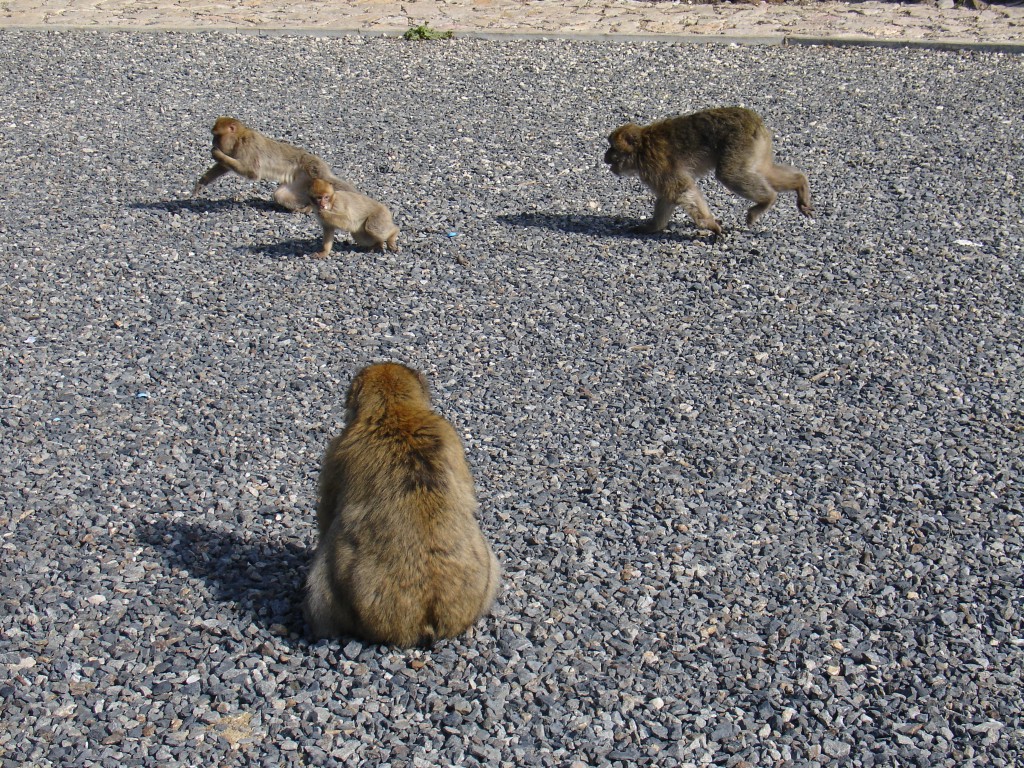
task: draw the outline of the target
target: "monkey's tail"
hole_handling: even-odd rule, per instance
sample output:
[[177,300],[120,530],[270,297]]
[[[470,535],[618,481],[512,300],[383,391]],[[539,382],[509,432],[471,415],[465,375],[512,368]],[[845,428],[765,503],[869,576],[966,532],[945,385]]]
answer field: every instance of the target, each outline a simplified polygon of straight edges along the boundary
[[428,607],[426,616],[422,627],[420,639],[418,645],[422,648],[427,649],[432,648],[438,638],[437,624],[435,606],[432,602]]
[[437,639],[436,629],[432,626],[428,625],[423,628],[423,632],[417,645],[420,648],[426,650],[432,649],[438,638]]

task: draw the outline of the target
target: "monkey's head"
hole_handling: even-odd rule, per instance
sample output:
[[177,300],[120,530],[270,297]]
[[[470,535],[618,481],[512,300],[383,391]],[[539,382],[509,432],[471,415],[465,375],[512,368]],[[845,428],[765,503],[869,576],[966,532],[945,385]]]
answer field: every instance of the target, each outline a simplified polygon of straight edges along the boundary
[[407,366],[397,363],[379,363],[365,367],[356,375],[351,384],[346,399],[347,418],[350,422],[361,414],[378,412],[390,402],[408,404],[415,403],[429,408],[431,399],[429,385],[423,374]]
[[332,205],[335,190],[330,183],[322,179],[317,178],[312,180],[309,190],[309,195],[320,210],[329,209]]
[[608,140],[610,145],[604,156],[604,161],[615,175],[620,176],[637,174],[637,156],[642,136],[642,127],[632,123],[628,123],[617,128],[609,135]]
[[217,119],[212,127],[213,141],[214,146],[218,148],[226,154],[230,154],[230,151],[238,139],[240,134],[245,128],[244,124],[234,118],[223,116]]

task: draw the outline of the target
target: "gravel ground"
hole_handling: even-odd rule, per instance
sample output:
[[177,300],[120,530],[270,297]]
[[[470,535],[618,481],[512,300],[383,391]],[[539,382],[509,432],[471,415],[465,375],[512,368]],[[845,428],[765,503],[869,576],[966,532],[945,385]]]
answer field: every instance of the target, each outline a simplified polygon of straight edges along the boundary
[[[3,766],[430,765],[1013,766],[1024,760],[1022,582],[1024,313],[1023,58],[942,52],[537,41],[414,43],[384,39],[4,31],[0,112],[2,289],[0,762]],[[464,638],[415,651],[305,639],[298,600],[314,540],[315,487],[321,450],[342,425],[344,390],[357,368],[395,358],[427,372],[440,409],[462,432],[481,498],[481,522],[507,573],[495,612]],[[800,217],[790,194],[752,230],[741,225],[745,203],[709,182],[709,204],[732,230],[720,243],[698,235],[680,213],[668,234],[640,237],[627,228],[652,209],[649,193],[601,167],[604,137],[617,123],[736,102],[758,109],[777,135],[777,155],[809,173],[818,219]],[[271,185],[224,177],[193,201],[185,195],[208,162],[209,124],[223,112],[311,149],[396,213],[401,254],[359,253],[340,241],[330,262],[314,261],[318,223],[270,205]]]

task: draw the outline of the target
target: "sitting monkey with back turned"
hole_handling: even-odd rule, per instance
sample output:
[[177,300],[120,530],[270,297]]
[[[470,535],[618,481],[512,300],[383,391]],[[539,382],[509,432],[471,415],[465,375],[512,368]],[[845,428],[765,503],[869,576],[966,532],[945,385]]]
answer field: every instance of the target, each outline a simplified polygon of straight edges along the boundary
[[353,635],[372,642],[404,647],[432,644],[436,639],[460,635],[489,610],[497,592],[500,568],[478,525],[473,483],[458,436],[451,424],[431,409],[428,386],[422,375],[402,364],[388,363],[367,366],[353,380],[346,400],[348,426],[329,445],[321,468],[318,513],[319,541],[307,580],[304,616],[315,638]]
[[192,191],[193,196],[218,178],[231,171],[252,180],[266,180],[280,183],[274,194],[274,201],[292,211],[307,213],[313,210],[308,191],[312,179],[320,178],[329,181],[335,188],[355,192],[355,187],[336,177],[328,164],[319,157],[292,145],[272,139],[250,128],[237,119],[223,116],[217,119],[212,127],[213,141],[211,153],[216,163],[199,178]]
[[796,191],[798,210],[807,217],[814,215],[807,178],[801,171],[791,166],[774,164],[771,135],[756,112],[740,107],[725,107],[666,119],[644,126],[628,123],[615,129],[608,137],[610,145],[603,160],[617,176],[635,175],[657,195],[654,216],[641,227],[642,231],[656,232],[666,228],[676,206],[682,206],[699,228],[721,235],[721,224],[712,216],[696,180],[713,170],[721,183],[735,193],[755,203],[747,212],[747,225],[752,224],[775,203],[779,191]]

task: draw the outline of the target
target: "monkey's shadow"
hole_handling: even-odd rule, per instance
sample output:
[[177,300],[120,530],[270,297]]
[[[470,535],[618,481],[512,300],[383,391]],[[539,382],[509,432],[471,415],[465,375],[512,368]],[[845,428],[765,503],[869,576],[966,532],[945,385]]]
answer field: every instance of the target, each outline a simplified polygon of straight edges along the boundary
[[596,214],[549,214],[533,212],[499,215],[496,219],[511,226],[544,229],[569,233],[607,236],[635,240],[661,240],[669,237],[673,239],[696,240],[703,239],[703,235],[696,230],[679,231],[671,227],[661,232],[655,233],[639,232],[637,228],[643,220]]
[[243,206],[265,211],[279,213],[290,213],[286,209],[269,200],[252,197],[241,201],[233,199],[222,199],[188,198],[142,203],[134,203],[129,206],[134,209],[151,210],[162,210],[172,213],[190,212],[195,213],[210,213]]
[[[277,242],[270,244],[254,244],[246,246],[246,250],[252,254],[273,259],[293,258],[299,256],[308,256],[320,249],[320,239],[312,235],[308,238],[296,238]],[[332,251],[332,255],[339,251],[345,252],[344,241],[339,249],[337,244]]]
[[268,630],[278,625],[302,637],[305,631],[300,602],[305,573],[311,558],[311,552],[304,547],[290,542],[278,543],[243,538],[235,533],[181,520],[138,524],[139,538],[159,552],[170,567],[184,570],[206,583],[217,600],[235,604],[241,612],[250,614],[255,622]]
[[[188,198],[177,200],[157,201],[146,203],[135,203],[129,206],[136,209],[161,210],[177,214],[184,212],[199,213],[215,213],[243,206],[266,212],[289,215],[297,215],[269,200],[258,198],[250,198],[245,200]],[[320,249],[320,239],[312,233],[309,238],[288,240],[267,244],[259,244],[247,246],[247,250],[253,254],[278,259],[308,255]],[[334,251],[345,250],[346,242],[340,241],[335,243]]]

